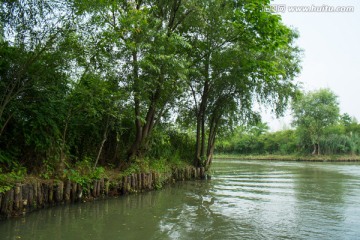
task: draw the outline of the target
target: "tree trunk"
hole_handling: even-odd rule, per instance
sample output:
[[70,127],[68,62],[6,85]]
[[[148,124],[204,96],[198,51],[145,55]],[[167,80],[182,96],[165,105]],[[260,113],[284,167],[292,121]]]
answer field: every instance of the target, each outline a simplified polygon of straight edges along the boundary
[[202,158],[205,157],[205,153],[206,149],[205,150],[206,133],[205,129],[206,113],[207,104],[209,93],[210,88],[209,84],[209,80],[210,58],[210,54],[207,54],[207,56],[205,62],[205,81],[201,98],[200,106],[199,106],[196,117],[197,122],[196,137],[196,144],[195,153],[194,166],[197,167],[201,167],[202,163]]
[[[11,114],[7,119],[3,125],[2,126],[0,130],[0,138],[6,126],[9,122],[13,116],[13,114]],[[1,117],[0,119],[1,121]]]
[[207,157],[205,167],[206,171],[207,170],[209,169],[212,162],[213,156],[215,145],[215,134],[213,137],[209,138],[207,153]]
[[318,143],[314,143],[313,146],[314,147],[313,150],[312,155],[320,155],[320,145]]
[[[132,146],[132,147],[129,152],[130,153],[129,158],[130,159],[139,156],[141,156],[144,149],[142,149],[142,148],[147,146],[147,142],[155,124],[155,116],[157,112],[157,108],[156,105],[157,105],[161,95],[161,89],[163,82],[163,76],[162,73],[159,80],[159,84],[154,94],[151,98],[150,101],[150,105],[145,118],[145,122],[143,125],[139,119],[140,119],[140,111],[136,112],[137,119],[136,126],[136,132],[137,132],[135,141]],[[162,111],[160,111],[161,115]]]
[[200,167],[201,163],[200,151],[201,149],[201,140],[200,136],[201,128],[201,121],[200,112],[198,112],[197,115],[196,136],[196,142],[195,153],[194,166],[196,167]]
[[203,112],[201,119],[201,147],[200,156],[203,157],[205,156],[205,143],[206,139],[205,132],[205,113]]
[[208,170],[212,162],[215,145],[215,141],[217,132],[218,124],[220,120],[220,117],[217,117],[213,116],[210,123],[210,127],[208,139],[207,154],[207,158],[205,166],[206,170]]
[[67,133],[68,127],[72,112],[72,109],[70,108],[67,115],[66,120],[62,137],[62,140],[60,152],[60,161],[58,169],[58,173],[61,174],[65,168],[65,164],[66,156],[65,152],[66,142]]
[[139,90],[140,92],[139,85],[139,70],[137,52],[133,51],[132,55],[133,67],[134,87],[133,86],[134,92],[134,105],[135,123],[136,133],[135,140],[128,152],[127,160],[129,161],[135,157],[138,153],[138,151],[140,144],[142,140],[142,127],[141,118],[140,103]]
[[[134,80],[133,86],[134,96],[134,105],[135,123],[136,133],[134,142],[128,151],[127,158],[128,161],[130,161],[135,157],[138,155],[138,150],[142,140],[142,125],[141,120],[140,97],[140,87],[139,72],[138,53],[137,49],[136,49],[132,51],[133,78]],[[139,10],[142,3],[142,1],[131,1],[132,7],[137,10]],[[138,41],[138,37],[135,33],[134,37],[134,41],[137,46]]]
[[155,117],[157,110],[156,104],[157,105],[161,95],[161,85],[163,84],[163,80],[164,80],[163,74],[160,74],[159,81],[159,83],[155,92],[151,98],[150,101],[150,106],[146,115],[145,122],[144,127],[143,125],[142,140],[140,144],[140,147],[145,147],[148,145],[147,142],[154,126]]
[[102,142],[101,142],[99,150],[97,156],[96,161],[95,159],[94,169],[96,169],[98,162],[100,158],[101,153],[104,145],[107,139],[108,131],[109,127],[110,117],[108,116],[106,124],[105,129],[103,136]]
[[197,120],[196,141],[195,156],[194,165],[199,168],[202,164],[202,159],[205,155],[205,143],[206,139],[205,130],[205,114],[208,95],[207,88],[208,88],[207,84],[205,84],[204,89],[204,91],[197,116]]
[[116,142],[114,152],[111,163],[115,163],[116,164],[118,157],[119,142],[117,138]]
[[316,152],[317,148],[315,142],[313,145],[313,150],[312,155],[315,155],[317,151]]

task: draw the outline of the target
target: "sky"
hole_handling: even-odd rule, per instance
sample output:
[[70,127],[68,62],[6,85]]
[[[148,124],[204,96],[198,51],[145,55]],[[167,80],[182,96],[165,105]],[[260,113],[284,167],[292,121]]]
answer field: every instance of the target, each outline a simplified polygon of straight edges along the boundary
[[[282,17],[283,22],[287,25],[298,30],[300,36],[296,43],[303,51],[302,64],[302,71],[296,80],[302,82],[302,88],[306,91],[310,91],[317,90],[321,88],[330,88],[338,97],[341,114],[346,113],[360,121],[360,0],[273,0],[271,3]],[[291,127],[291,113],[289,110],[283,118],[277,119],[269,113],[264,112],[263,120],[269,123],[270,129],[273,131],[285,129]],[[325,12],[329,7],[341,7],[348,6],[353,7],[354,12]],[[309,12],[301,11],[301,8],[311,7],[320,12]],[[296,13],[293,11],[295,6],[299,6]],[[316,7],[322,7],[325,11],[321,12],[321,9]]]

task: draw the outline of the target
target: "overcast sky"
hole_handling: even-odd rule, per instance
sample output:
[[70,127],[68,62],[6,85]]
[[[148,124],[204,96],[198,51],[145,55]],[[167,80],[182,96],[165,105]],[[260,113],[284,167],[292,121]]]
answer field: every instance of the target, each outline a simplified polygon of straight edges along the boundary
[[[301,35],[296,44],[304,50],[304,56],[302,60],[302,71],[297,80],[303,82],[303,89],[306,91],[316,90],[320,88],[330,88],[338,97],[341,113],[347,113],[360,121],[360,0],[273,0],[272,4],[282,11],[281,15],[284,23],[298,30]],[[354,12],[290,12],[293,6],[315,7],[324,6],[334,7],[345,6],[354,6]],[[272,130],[279,130],[290,125],[291,117],[288,116],[282,119],[278,120],[269,114],[265,114],[264,121],[268,122]]]

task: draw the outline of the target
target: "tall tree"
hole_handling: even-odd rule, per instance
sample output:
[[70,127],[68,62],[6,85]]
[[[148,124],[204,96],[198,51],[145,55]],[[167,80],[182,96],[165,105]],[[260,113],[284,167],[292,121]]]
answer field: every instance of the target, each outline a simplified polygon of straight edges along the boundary
[[190,57],[193,61],[189,84],[190,88],[189,96],[193,97],[192,105],[196,122],[196,150],[194,164],[209,167],[211,163],[216,137],[220,127],[230,124],[240,118],[248,119],[259,116],[253,110],[253,104],[257,102],[273,106],[276,113],[281,113],[286,105],[288,99],[295,95],[297,87],[292,80],[299,71],[299,50],[292,44],[298,35],[283,24],[279,16],[262,10],[270,1],[235,1],[231,2],[215,1],[201,1],[201,13],[196,15],[192,21],[196,23],[190,27],[189,40],[192,46]]
[[[146,6],[150,6],[148,19],[149,23],[146,29],[141,30],[147,32],[150,36],[140,38],[140,42],[144,46],[148,45],[145,51],[143,49],[137,53],[137,55],[132,54],[133,66],[134,71],[132,87],[134,95],[134,104],[135,122],[136,130],[135,139],[128,152],[128,159],[143,155],[147,148],[148,142],[154,127],[160,120],[163,115],[171,105],[173,105],[176,99],[183,91],[184,81],[186,78],[186,74],[188,63],[183,54],[184,49],[189,47],[182,35],[181,28],[183,22],[192,10],[186,7],[184,3],[180,0],[174,0],[172,1],[153,1],[145,2],[143,7],[139,6],[140,9]],[[139,41],[138,35],[134,38]]]
[[293,124],[298,127],[297,129],[299,134],[302,138],[302,142],[309,141],[313,146],[313,150],[312,154],[316,154],[318,155],[321,153],[319,141],[323,134],[325,128],[335,123],[339,118],[339,104],[337,100],[337,96],[329,89],[320,89],[320,90],[309,92],[303,95],[298,100],[293,103],[293,115],[294,119]]
[[183,52],[189,46],[182,35],[181,28],[184,21],[192,11],[190,1],[173,0],[169,1],[147,1],[110,1],[108,5],[104,5],[92,12],[95,23],[103,27],[97,34],[106,43],[108,48],[112,53],[112,57],[117,59],[117,63],[114,67],[120,72],[121,77],[120,84],[130,92],[130,101],[126,104],[133,109],[132,118],[134,122],[134,129],[133,140],[129,147],[127,155],[128,160],[144,155],[153,129],[181,93],[183,89],[188,63]]

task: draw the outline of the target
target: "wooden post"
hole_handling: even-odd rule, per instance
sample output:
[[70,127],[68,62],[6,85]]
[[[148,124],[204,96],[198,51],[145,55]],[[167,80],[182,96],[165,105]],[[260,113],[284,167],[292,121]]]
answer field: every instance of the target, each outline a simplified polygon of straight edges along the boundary
[[105,182],[104,178],[101,178],[100,181],[100,194],[103,196],[105,192],[105,184],[104,180]]
[[30,185],[28,184],[23,185],[21,187],[22,197],[23,207],[28,207],[29,202],[30,204],[29,199],[29,187]]
[[63,201],[64,183],[61,181],[59,181],[57,185],[56,190],[55,198],[57,203],[59,203]]
[[40,182],[37,182],[36,185],[37,201],[37,208],[39,208],[43,206],[43,198],[42,187]]
[[128,192],[128,176],[125,176],[123,177],[122,186],[123,184],[122,189],[122,193],[124,194]]
[[105,187],[105,192],[104,192],[107,197],[109,193],[109,191],[110,183],[107,179],[104,183]]
[[95,179],[93,182],[92,196],[95,198],[97,197],[97,182]]
[[83,194],[82,185],[78,183],[77,186],[77,193],[76,191],[77,198],[80,202],[83,196]]
[[16,210],[20,210],[22,207],[22,199],[21,184],[17,183],[14,188],[14,209]]
[[33,184],[29,184],[28,186],[29,190],[28,197],[28,206],[31,208],[33,208],[35,204],[36,201],[34,201],[34,186]]
[[7,191],[4,196],[2,201],[1,212],[2,213],[6,215],[6,216],[10,216],[11,212],[13,211],[14,199],[14,189],[10,189],[12,190]]
[[53,181],[51,181],[48,186],[49,186],[48,189],[48,200],[49,204],[53,204],[54,202],[54,190]]
[[49,203],[49,185],[46,183],[42,183],[41,185],[43,193],[43,200],[44,198],[43,202],[45,206],[46,205]]
[[129,193],[133,187],[134,181],[133,183],[134,178],[133,180],[133,175],[132,174],[128,176],[129,189],[128,187]]
[[148,183],[148,189],[152,189],[153,183],[153,181],[152,176],[153,176],[151,172],[150,174],[149,172],[147,181]]
[[157,179],[156,177],[156,173],[154,171],[152,174],[152,183],[151,181],[152,188],[155,188]]
[[138,189],[140,190],[144,190],[145,187],[143,182],[144,180],[144,173],[138,173]]
[[100,186],[101,184],[99,179],[97,182],[97,192],[96,190],[97,194],[97,197],[101,196],[101,190]]
[[70,202],[70,198],[71,186],[71,182],[72,181],[68,180],[66,182],[64,194],[64,198],[65,202],[68,202],[66,203]]
[[138,175],[135,173],[131,175],[132,181],[132,185],[131,190],[133,191],[138,190]]
[[74,182],[75,183],[72,183],[71,191],[71,195],[70,198],[71,196],[71,201],[74,202],[78,199],[77,188],[78,184]]
[[147,178],[148,174],[146,173],[141,173],[141,188],[144,190],[148,189],[147,188],[147,182],[148,176]]

